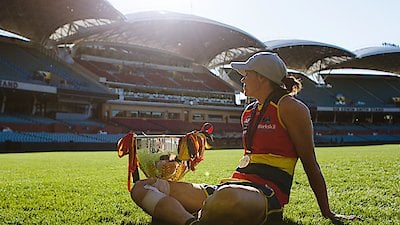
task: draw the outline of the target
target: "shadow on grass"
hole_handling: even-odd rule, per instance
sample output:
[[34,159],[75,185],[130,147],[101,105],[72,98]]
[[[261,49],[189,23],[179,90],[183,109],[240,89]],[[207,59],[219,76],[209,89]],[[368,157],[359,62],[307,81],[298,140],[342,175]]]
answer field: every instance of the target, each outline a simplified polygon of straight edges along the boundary
[[[284,221],[280,223],[272,224],[270,225],[302,225],[302,224],[291,220],[291,219],[284,218]],[[147,225],[172,225],[158,220],[153,219],[153,221]],[[268,225],[270,224],[265,224]]]
[[[172,225],[158,220],[154,220],[153,218],[153,221],[149,223],[146,223],[142,224],[142,223],[138,224],[126,223],[120,225]],[[301,223],[297,222],[290,220],[292,219],[285,218],[284,219],[281,223],[271,224],[264,224],[267,225],[304,225]],[[335,225],[343,225],[347,224],[342,221],[338,221],[332,221],[332,224]]]
[[[284,221],[281,223],[276,225],[304,225],[301,223],[293,221],[290,219],[284,218]],[[350,222],[346,223],[345,222],[338,220],[331,220],[331,223],[334,225],[345,225],[349,223]]]
[[272,224],[275,225],[302,225],[302,223],[299,223],[287,218],[283,218],[283,221],[280,223]]
[[278,225],[302,225],[302,224],[291,220],[291,219],[284,218],[283,222]]

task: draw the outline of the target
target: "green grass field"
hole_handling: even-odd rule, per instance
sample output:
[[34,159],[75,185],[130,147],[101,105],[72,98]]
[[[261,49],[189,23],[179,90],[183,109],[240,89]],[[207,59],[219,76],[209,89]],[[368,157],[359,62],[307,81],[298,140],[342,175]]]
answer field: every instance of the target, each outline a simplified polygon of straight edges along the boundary
[[[127,158],[118,159],[116,152],[51,152],[42,153],[0,154],[0,224],[149,224],[151,218],[146,214],[131,201],[126,185]],[[379,146],[323,148],[317,148],[317,156],[328,186],[328,192],[332,208],[339,213],[346,214],[356,214],[362,217],[364,221],[349,222],[349,224],[400,224],[400,145],[383,145]],[[300,163],[297,166],[290,202],[285,208],[284,216],[287,224],[330,224],[329,220],[324,219],[321,215]],[[184,181],[217,184],[221,178],[228,177],[236,165],[242,153],[242,150],[211,150],[206,152],[204,161],[198,166],[196,171],[185,176]]]

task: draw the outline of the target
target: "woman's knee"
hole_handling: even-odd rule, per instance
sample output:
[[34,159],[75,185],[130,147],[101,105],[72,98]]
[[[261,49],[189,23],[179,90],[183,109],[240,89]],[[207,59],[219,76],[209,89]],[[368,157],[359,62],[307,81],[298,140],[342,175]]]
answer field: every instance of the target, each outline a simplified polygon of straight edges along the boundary
[[201,216],[203,221],[211,222],[213,221],[220,222],[221,219],[225,219],[230,217],[230,216],[235,214],[236,209],[240,206],[240,199],[237,195],[235,190],[229,188],[225,188],[214,192],[214,193],[205,200],[204,205],[201,212]]
[[147,189],[143,186],[155,183],[155,179],[147,179],[145,180],[141,180],[136,182],[132,188],[130,192],[132,200],[136,203],[141,203],[144,197],[147,192]]
[[206,200],[203,208],[201,214],[202,220],[209,222],[212,224],[220,224],[221,222],[225,222],[228,217],[233,224],[243,224],[243,222],[250,224],[257,224],[257,221],[261,222],[264,217],[264,207],[263,196],[259,193],[252,191],[242,189],[227,187],[229,188],[224,188],[217,191]]
[[236,206],[239,206],[241,202],[240,191],[239,193],[236,189],[230,188],[224,188],[217,191],[212,195],[210,197],[206,202],[214,208],[219,208],[234,209],[238,207]]
[[169,188],[169,182],[164,180],[156,179],[151,179],[147,180],[137,181],[131,191],[131,197],[135,203],[148,213],[154,216],[156,207],[161,200],[168,196]]

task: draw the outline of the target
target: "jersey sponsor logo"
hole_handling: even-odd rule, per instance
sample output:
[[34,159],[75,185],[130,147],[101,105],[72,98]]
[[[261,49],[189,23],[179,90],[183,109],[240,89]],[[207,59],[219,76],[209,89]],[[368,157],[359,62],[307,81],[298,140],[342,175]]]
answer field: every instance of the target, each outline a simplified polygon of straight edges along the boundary
[[259,124],[257,128],[261,130],[275,130],[276,128],[276,124],[271,124],[271,119],[269,115],[268,115],[262,119],[262,123]]
[[276,124],[259,124],[258,127],[258,129],[265,130],[275,130],[276,128]]

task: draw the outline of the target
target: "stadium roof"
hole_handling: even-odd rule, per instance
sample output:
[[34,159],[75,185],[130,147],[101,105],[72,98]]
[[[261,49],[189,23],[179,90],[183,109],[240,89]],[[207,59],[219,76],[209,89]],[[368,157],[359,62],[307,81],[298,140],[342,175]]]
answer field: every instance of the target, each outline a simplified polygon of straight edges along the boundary
[[284,60],[288,67],[288,68],[302,72],[306,74],[312,74],[319,71],[324,70],[329,67],[349,60],[355,58],[356,55],[352,52],[337,46],[319,42],[304,40],[300,40],[294,39],[292,40],[276,40],[264,42],[264,43],[269,51],[275,52]]
[[372,47],[361,49],[354,51],[356,55],[354,59],[335,65],[331,65],[326,69],[343,69],[347,68],[358,69],[364,69],[377,70],[391,73],[400,74],[400,48],[391,46],[384,46],[380,47]]
[[240,55],[251,53],[265,49],[265,45],[260,41],[249,34],[237,28],[215,21],[197,16],[172,12],[158,11],[147,11],[126,15],[127,21],[125,22],[115,23],[102,31],[79,40],[83,44],[87,42],[91,43],[95,42],[101,45],[102,43],[106,45],[115,44],[121,47],[121,44],[128,46],[136,46],[142,48],[156,49],[186,58],[208,67],[219,65],[229,62],[234,58]]
[[57,44],[86,43],[93,45],[93,43],[106,46],[118,46],[118,48],[136,48],[153,50],[153,52],[161,52],[187,59],[210,68],[226,64],[233,60],[244,60],[253,53],[266,50],[276,52],[283,58],[289,68],[310,75],[323,70],[349,68],[371,69],[400,74],[400,47],[377,47],[362,49],[352,52],[337,46],[319,42],[304,40],[276,40],[263,43],[248,33],[232,26],[198,16],[172,12],[158,11],[139,12],[125,16],[111,6],[107,0],[59,0],[55,1],[37,0],[2,0],[0,11],[0,29],[14,33],[44,45],[53,46]]
[[50,36],[55,32],[54,39],[60,36],[67,35],[78,32],[79,28],[111,23],[112,21],[124,19],[122,14],[114,8],[105,0],[56,0],[52,1],[40,0],[2,0],[0,10],[0,29],[11,32],[29,39],[34,42],[44,43],[49,40]]

